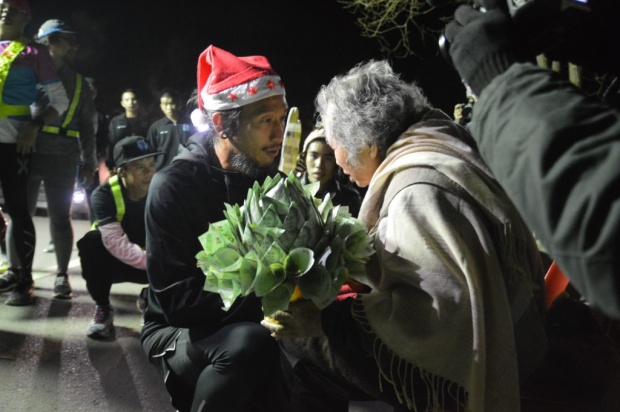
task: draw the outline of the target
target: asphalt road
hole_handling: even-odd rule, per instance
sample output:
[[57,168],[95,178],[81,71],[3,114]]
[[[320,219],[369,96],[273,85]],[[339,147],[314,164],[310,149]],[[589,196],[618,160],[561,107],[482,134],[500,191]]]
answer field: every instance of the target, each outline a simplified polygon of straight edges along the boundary
[[[35,306],[15,307],[4,305],[7,294],[0,295],[0,411],[70,411],[74,412],[173,411],[162,381],[155,370],[148,362],[139,342],[140,316],[135,307],[136,297],[142,286],[130,283],[114,285],[112,289],[112,302],[116,310],[116,339],[103,342],[86,338],[85,331],[94,311],[94,303],[86,291],[76,250],[74,249],[69,272],[75,298],[69,301],[52,300],[52,292],[56,269],[54,254],[41,252],[49,240],[48,218],[34,217],[38,237],[34,265],[34,274],[37,298]],[[88,230],[89,222],[77,219],[74,223],[75,238],[79,239]]]
[[[77,251],[74,247],[69,273],[74,296],[69,302],[51,299],[56,270],[55,254],[42,252],[49,241],[48,218],[36,216],[35,223],[37,234],[37,244],[34,262],[34,275],[37,299],[35,306],[17,307],[5,305],[7,294],[0,294],[0,412],[47,411],[93,412],[173,411],[162,381],[155,369],[149,364],[140,344],[140,317],[135,304],[142,285],[127,283],[113,285],[111,301],[115,309],[116,337],[108,341],[96,341],[85,337],[86,328],[94,313],[94,303],[87,292],[82,278]],[[381,403],[352,403],[350,412],[384,412],[392,410]],[[74,220],[75,240],[79,239],[90,228],[86,220]]]

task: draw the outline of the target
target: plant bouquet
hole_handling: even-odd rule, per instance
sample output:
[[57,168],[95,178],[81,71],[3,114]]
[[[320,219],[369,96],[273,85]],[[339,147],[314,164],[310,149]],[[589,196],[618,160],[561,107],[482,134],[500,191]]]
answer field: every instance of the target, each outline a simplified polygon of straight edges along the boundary
[[286,310],[290,302],[302,297],[310,300],[321,309],[334,301],[341,287],[347,278],[365,274],[365,263],[373,251],[364,223],[350,215],[347,207],[334,206],[328,196],[322,201],[313,197],[319,187],[319,182],[303,186],[292,173],[284,179],[281,175],[266,179],[262,185],[255,183],[242,206],[226,204],[225,220],[210,224],[209,231],[198,237],[204,249],[195,256],[206,277],[204,290],[219,293],[227,311],[238,296],[245,296],[252,292],[262,299],[263,311],[267,317],[278,310]]

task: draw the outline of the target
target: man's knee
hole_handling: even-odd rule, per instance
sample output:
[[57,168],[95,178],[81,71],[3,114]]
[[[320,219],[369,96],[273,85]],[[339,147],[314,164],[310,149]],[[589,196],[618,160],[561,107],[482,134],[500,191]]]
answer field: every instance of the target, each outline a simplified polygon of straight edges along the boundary
[[82,268],[83,279],[88,280],[95,270],[92,269],[102,264],[101,259],[101,253],[104,248],[101,236],[98,230],[92,230],[88,232],[77,242],[77,246]]

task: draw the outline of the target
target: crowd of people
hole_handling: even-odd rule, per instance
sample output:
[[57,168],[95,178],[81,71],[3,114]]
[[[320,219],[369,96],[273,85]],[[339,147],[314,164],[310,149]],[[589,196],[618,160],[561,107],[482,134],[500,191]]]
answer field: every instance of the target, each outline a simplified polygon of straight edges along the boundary
[[[117,164],[116,145],[128,136],[140,136],[161,155],[156,166],[162,169],[177,154],[178,150],[196,130],[182,114],[182,98],[172,89],[163,90],[159,96],[162,118],[154,121],[141,107],[135,91],[128,88],[121,93],[120,104],[124,112],[110,119],[95,106],[96,89],[95,80],[75,71],[74,64],[79,45],[79,35],[66,21],[55,19],[46,20],[39,28],[33,41],[24,37],[25,27],[30,22],[31,10],[28,1],[2,1],[3,94],[2,101],[2,143],[7,145],[1,154],[8,157],[3,163],[2,186],[8,223],[2,228],[2,275],[0,279],[0,292],[10,292],[5,303],[16,306],[31,305],[35,302],[32,262],[36,238],[32,218],[36,211],[41,185],[44,189],[49,220],[50,242],[43,251],[56,254],[57,268],[53,296],[57,299],[71,299],[73,294],[68,273],[68,267],[75,241],[71,218],[72,199],[77,186],[86,190],[90,221],[101,225],[97,231],[106,230],[108,208],[100,209],[98,191],[100,183],[109,184],[104,177],[109,174],[116,175],[123,193],[136,182],[123,176],[134,167]],[[102,308],[108,308],[107,297],[93,291],[92,295],[97,305],[87,336],[109,336],[111,320],[102,316]],[[124,263],[128,259],[117,242],[115,250],[107,243],[116,259]],[[138,267],[144,272],[135,282],[147,284],[143,261]],[[89,265],[94,247],[85,252],[85,266]],[[136,235],[140,240],[129,238],[143,249],[144,235]],[[143,221],[143,211],[131,217],[130,221]],[[100,261],[108,255],[100,250],[93,256]],[[83,278],[92,282],[88,268]],[[121,271],[112,278],[124,279]],[[99,173],[104,164],[109,173]]]
[[[50,207],[50,230],[58,265],[53,298],[70,300],[73,295],[66,268],[74,240],[70,220],[70,198],[77,179],[91,190],[92,230],[77,242],[85,285],[95,304],[95,316],[86,329],[88,338],[110,339],[114,330],[110,290],[115,282],[132,282],[146,285],[139,297],[142,318],[141,343],[148,359],[165,384],[173,407],[180,411],[241,411],[346,412],[350,401],[380,400],[398,411],[520,411],[520,385],[544,365],[551,345],[540,243],[561,268],[587,304],[613,319],[620,317],[620,282],[616,280],[618,225],[619,121],[618,109],[586,95],[558,75],[535,65],[515,40],[535,13],[537,0],[524,7],[518,19],[500,2],[488,1],[484,9],[461,5],[445,32],[452,61],[467,87],[469,106],[454,119],[432,105],[418,85],[403,79],[386,60],[362,62],[320,88],[315,101],[320,120],[303,141],[296,171],[303,184],[319,184],[315,196],[345,207],[366,226],[374,253],[366,264],[366,275],[352,279],[360,288],[345,287],[334,301],[320,310],[310,299],[291,302],[287,310],[264,316],[261,299],[253,293],[238,298],[227,311],[219,294],[204,290],[205,276],[195,259],[203,247],[199,237],[225,216],[226,205],[242,204],[252,186],[276,175],[289,106],[283,81],[266,56],[240,56],[210,44],[198,58],[196,106],[191,120],[207,127],[198,132],[182,110],[178,93],[164,89],[158,97],[163,118],[150,123],[134,90],[126,88],[120,97],[124,113],[110,119],[104,146],[96,142],[102,127],[87,80],[70,66],[79,35],[63,20],[49,20],[42,25],[33,44],[22,37],[31,12],[27,0],[0,0],[2,66],[0,81],[0,178],[10,221],[7,232],[8,269],[0,278],[0,292],[8,292],[7,305],[34,304],[32,265],[35,237],[32,221],[38,188],[43,182]],[[99,162],[105,162],[112,174],[101,183],[94,178]],[[601,18],[610,10],[593,2],[591,15]],[[554,17],[550,8],[542,7],[546,17]]]

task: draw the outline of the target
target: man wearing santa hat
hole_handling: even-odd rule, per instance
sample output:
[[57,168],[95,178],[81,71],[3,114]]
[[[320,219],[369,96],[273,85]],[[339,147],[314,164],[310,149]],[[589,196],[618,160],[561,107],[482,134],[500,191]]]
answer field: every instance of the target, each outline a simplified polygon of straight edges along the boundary
[[196,254],[203,248],[197,238],[207,231],[210,223],[224,219],[225,204],[242,204],[253,184],[277,173],[276,159],[282,146],[287,109],[284,85],[264,56],[239,57],[210,45],[200,56],[198,64],[198,109],[191,119],[209,128],[189,138],[187,149],[181,151],[168,167],[157,173],[151,183],[146,208],[146,232],[147,268],[149,283],[148,307],[145,313],[141,342],[151,362],[163,376],[174,407],[183,411],[284,411],[278,404],[279,349],[277,343],[259,323],[263,318],[260,301],[254,294],[239,299],[225,312],[219,294],[203,291],[204,275],[196,263]]

